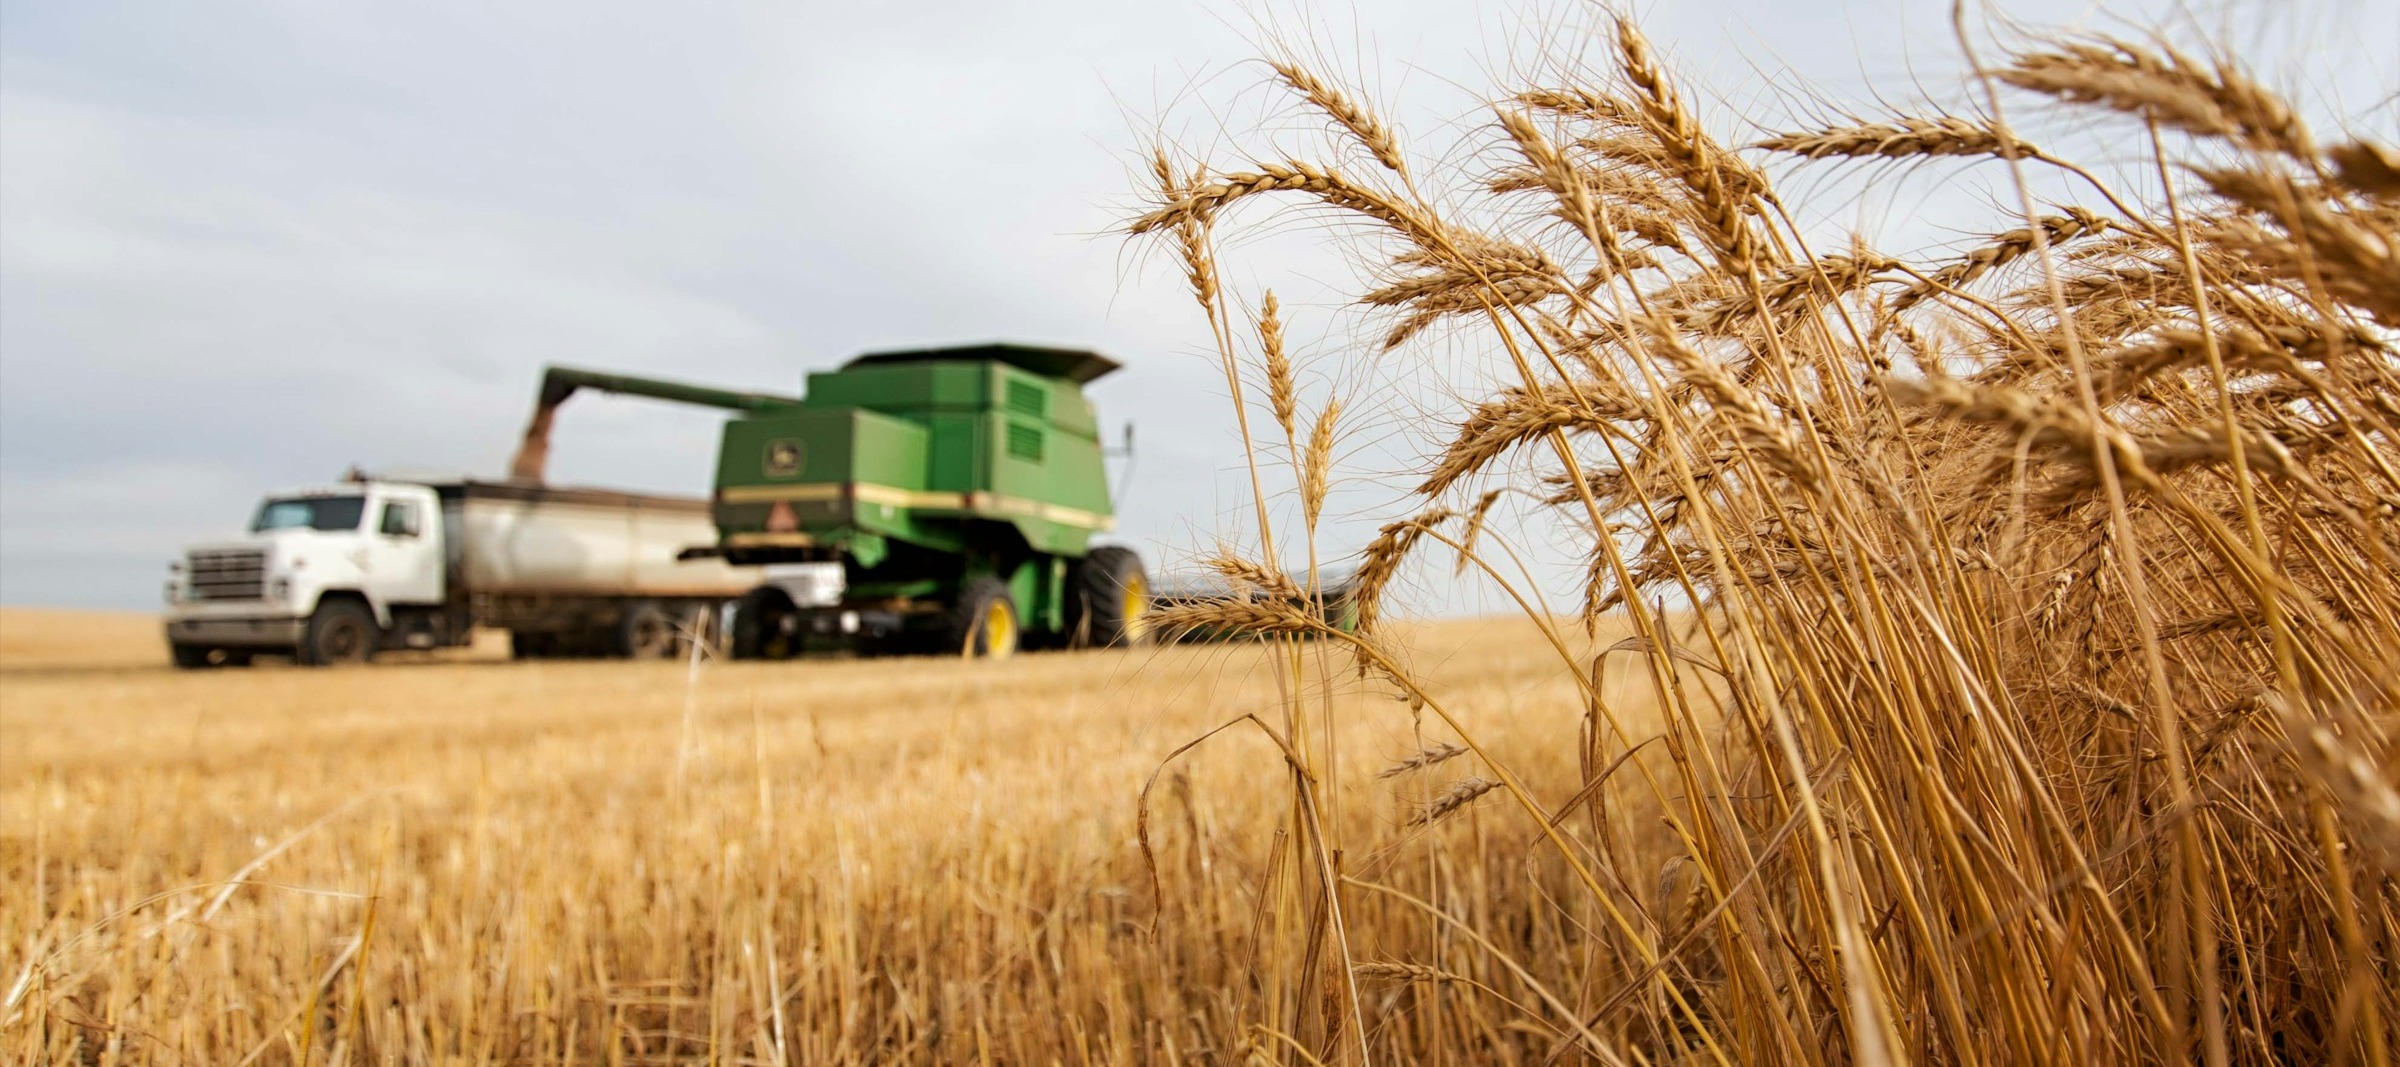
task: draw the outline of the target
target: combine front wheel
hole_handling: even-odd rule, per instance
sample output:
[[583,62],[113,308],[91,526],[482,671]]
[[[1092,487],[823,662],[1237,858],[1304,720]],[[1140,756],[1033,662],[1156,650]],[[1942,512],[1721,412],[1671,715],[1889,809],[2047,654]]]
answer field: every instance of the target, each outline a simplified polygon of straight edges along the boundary
[[1006,659],[1018,650],[1021,634],[1019,615],[1006,585],[996,578],[982,577],[969,580],[962,589],[950,619],[951,646],[968,658]]
[[1081,609],[1082,619],[1070,623],[1070,631],[1081,631],[1091,646],[1140,645],[1149,637],[1145,619],[1150,604],[1147,580],[1139,556],[1128,548],[1105,546],[1092,549],[1075,567],[1072,577],[1072,603]]

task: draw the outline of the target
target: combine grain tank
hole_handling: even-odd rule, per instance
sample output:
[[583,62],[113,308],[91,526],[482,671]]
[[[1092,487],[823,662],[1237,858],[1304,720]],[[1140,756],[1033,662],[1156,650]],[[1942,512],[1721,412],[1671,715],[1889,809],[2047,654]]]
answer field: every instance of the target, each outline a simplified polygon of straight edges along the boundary
[[309,665],[365,660],[384,649],[464,645],[477,626],[508,627],[518,656],[582,654],[646,657],[673,653],[681,635],[704,630],[729,602],[761,584],[761,571],[715,559],[678,559],[681,549],[714,533],[707,500],[513,483],[358,478],[339,484],[272,494],[260,505],[246,538],[190,548],[169,587],[168,637],[178,666],[240,665],[256,654],[288,654]]
[[1022,646],[1108,645],[1140,641],[1150,595],[1139,556],[1124,548],[1091,543],[1114,524],[1097,417],[1082,388],[1119,365],[1093,352],[1010,344],[865,354],[836,370],[811,374],[804,398],[732,391],[552,367],[514,472],[521,479],[539,479],[555,408],[580,388],[724,407],[739,413],[723,430],[713,505],[714,537],[686,554],[740,564],[815,567],[835,573],[839,592],[830,598],[799,597],[790,581],[764,584],[744,597],[734,619],[736,655],[783,658],[814,642],[878,651],[936,651],[975,656],[1007,656]]

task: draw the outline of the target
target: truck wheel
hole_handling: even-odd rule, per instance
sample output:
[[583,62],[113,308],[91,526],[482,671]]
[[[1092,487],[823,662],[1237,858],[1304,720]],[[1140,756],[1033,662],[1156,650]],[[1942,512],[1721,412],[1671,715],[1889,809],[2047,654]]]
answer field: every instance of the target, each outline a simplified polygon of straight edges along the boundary
[[738,602],[733,622],[732,656],[736,659],[786,659],[798,652],[799,638],[785,622],[794,614],[792,602],[780,589],[763,587],[749,592]]
[[1021,636],[1020,618],[1006,584],[993,577],[978,577],[965,582],[951,616],[949,647],[957,649],[967,658],[1001,659],[1011,656],[1018,650]]
[[214,658],[215,649],[204,646],[177,643],[170,646],[174,665],[179,669],[190,670],[207,669],[218,665]]
[[310,619],[297,657],[303,665],[320,666],[369,662],[375,654],[380,636],[379,628],[373,616],[364,605],[350,600],[336,600],[321,604]]
[[1090,647],[1137,646],[1147,641],[1148,629],[1144,624],[1150,602],[1147,579],[1139,556],[1130,549],[1114,546],[1094,547],[1085,558],[1076,563],[1070,581],[1070,609],[1079,617],[1069,619],[1069,632],[1080,632]]
[[677,629],[673,620],[655,603],[641,602],[629,606],[621,619],[615,635],[613,651],[624,657],[638,660],[664,658],[672,653],[677,643]]

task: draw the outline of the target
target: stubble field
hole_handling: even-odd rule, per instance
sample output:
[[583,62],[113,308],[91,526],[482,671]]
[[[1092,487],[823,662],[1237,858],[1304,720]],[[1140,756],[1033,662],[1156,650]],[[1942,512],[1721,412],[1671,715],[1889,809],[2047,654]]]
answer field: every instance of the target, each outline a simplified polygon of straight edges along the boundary
[[[1231,730],[1167,767],[1152,795],[1157,889],[1136,843],[1141,788],[1176,748],[1231,717],[1282,706],[1262,645],[1036,655],[994,665],[925,659],[764,664],[507,663],[488,642],[471,655],[337,670],[170,671],[147,619],[9,610],[0,621],[0,957],[5,983],[0,1059],[67,1063],[1230,1062],[1247,1025],[1287,1009],[1254,1002],[1257,975],[1299,963],[1255,957],[1301,909],[1260,905],[1298,892],[1281,864],[1290,780],[1257,730]],[[1390,699],[1334,677],[1346,874],[1405,866],[1419,884],[1449,868],[1451,847],[1524,854],[1530,831],[1462,809],[1429,832],[1410,826],[1411,813],[1475,767],[1472,757],[1381,780],[1377,769],[1453,738]],[[1530,623],[1467,621],[1409,631],[1406,643],[1486,744],[1561,799],[1573,789],[1580,697]],[[1543,920],[1538,900],[1477,883],[1454,886],[1462,908],[1517,897],[1524,916],[1462,915],[1479,926]],[[1380,946],[1352,937],[1359,960],[1438,958],[1441,946]],[[1513,879],[1533,862],[1477,859],[1459,877]],[[1444,986],[1393,984],[1374,997],[1439,997]]]

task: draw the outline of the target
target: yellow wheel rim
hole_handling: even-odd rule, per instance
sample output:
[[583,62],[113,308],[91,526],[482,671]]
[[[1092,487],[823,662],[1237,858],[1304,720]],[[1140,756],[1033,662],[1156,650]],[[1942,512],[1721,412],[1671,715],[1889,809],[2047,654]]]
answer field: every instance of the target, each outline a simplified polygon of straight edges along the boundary
[[985,657],[990,658],[1003,658],[1013,654],[1017,647],[1017,631],[1015,618],[1008,604],[999,600],[994,600],[987,606],[983,622]]
[[1142,577],[1136,576],[1127,579],[1124,585],[1120,607],[1125,633],[1128,638],[1137,638],[1141,634],[1148,604],[1146,583]]

